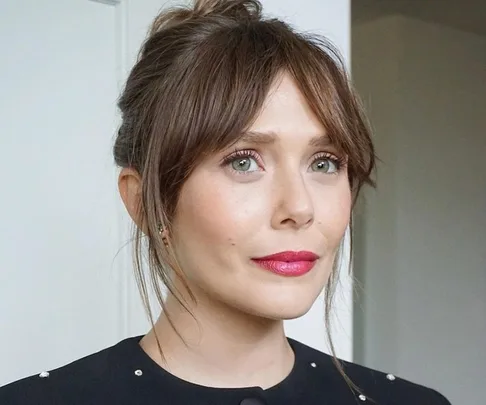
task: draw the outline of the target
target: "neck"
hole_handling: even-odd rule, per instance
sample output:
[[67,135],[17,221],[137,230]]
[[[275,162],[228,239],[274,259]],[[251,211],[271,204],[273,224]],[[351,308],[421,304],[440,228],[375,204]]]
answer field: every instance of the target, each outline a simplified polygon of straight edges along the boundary
[[[268,388],[282,381],[290,372],[294,362],[294,356],[284,332],[283,321],[266,319],[243,313],[201,294],[195,304],[188,305],[189,312],[181,306],[174,297],[169,296],[166,302],[166,314],[162,313],[152,330],[142,339],[141,346],[158,364],[179,378],[197,384],[205,386],[234,388],[241,387],[258,386]],[[156,337],[158,339],[164,356],[161,356]]]

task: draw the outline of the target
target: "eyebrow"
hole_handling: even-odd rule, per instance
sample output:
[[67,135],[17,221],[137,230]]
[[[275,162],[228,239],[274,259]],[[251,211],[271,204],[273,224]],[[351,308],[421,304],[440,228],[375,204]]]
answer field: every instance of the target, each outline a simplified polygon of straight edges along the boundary
[[[268,132],[249,131],[244,132],[238,141],[242,142],[255,144],[262,145],[266,145],[275,143],[278,139],[278,134],[272,131]],[[332,145],[331,141],[327,135],[324,134],[322,135],[315,136],[309,140],[309,146],[316,147],[324,147]]]

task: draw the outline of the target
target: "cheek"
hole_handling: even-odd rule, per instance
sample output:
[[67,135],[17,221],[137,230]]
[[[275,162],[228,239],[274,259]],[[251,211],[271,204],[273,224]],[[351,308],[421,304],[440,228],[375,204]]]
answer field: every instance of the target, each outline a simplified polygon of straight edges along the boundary
[[239,240],[249,240],[257,231],[258,226],[264,223],[263,218],[266,214],[264,200],[261,190],[252,190],[248,185],[242,186],[229,183],[224,185],[225,180],[218,176],[214,176],[206,172],[193,174],[186,182],[181,191],[174,225],[177,241],[186,244],[189,239],[192,247],[199,246],[204,246],[205,251],[221,250],[237,245]]
[[330,245],[334,246],[338,246],[349,224],[351,213],[351,192],[347,183],[341,183],[328,191],[326,197],[321,193],[313,198],[318,201],[315,205],[315,219],[318,230],[323,235]]

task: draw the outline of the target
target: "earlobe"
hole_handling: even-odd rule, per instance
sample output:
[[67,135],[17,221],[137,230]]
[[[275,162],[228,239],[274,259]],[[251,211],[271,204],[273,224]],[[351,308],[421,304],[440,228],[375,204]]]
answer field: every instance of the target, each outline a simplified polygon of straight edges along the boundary
[[145,230],[143,224],[143,218],[141,218],[140,205],[142,201],[141,200],[142,183],[141,178],[137,171],[131,168],[124,168],[119,172],[118,183],[118,187],[121,198],[129,215],[136,225],[145,233]]

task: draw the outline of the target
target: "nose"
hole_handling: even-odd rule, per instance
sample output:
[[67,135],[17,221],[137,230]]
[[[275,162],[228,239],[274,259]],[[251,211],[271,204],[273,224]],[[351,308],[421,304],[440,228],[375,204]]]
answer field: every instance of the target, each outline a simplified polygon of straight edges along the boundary
[[314,208],[311,196],[308,191],[301,173],[294,175],[283,175],[281,179],[275,183],[274,192],[275,200],[275,208],[272,217],[271,224],[274,229],[297,229],[309,227],[314,222]]

